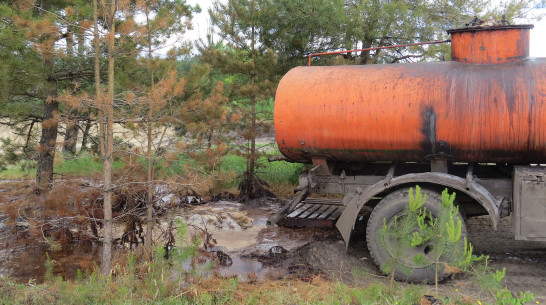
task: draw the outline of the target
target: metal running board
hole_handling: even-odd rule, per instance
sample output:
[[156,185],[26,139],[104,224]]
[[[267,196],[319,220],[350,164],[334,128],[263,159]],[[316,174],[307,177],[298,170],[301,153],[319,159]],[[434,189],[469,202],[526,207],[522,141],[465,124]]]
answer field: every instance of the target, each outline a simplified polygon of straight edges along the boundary
[[279,211],[268,219],[268,224],[276,224],[281,226],[298,227],[334,227],[337,220],[343,211],[344,207],[341,200],[334,200],[318,198],[307,198],[307,192],[303,191],[298,193],[296,197]]

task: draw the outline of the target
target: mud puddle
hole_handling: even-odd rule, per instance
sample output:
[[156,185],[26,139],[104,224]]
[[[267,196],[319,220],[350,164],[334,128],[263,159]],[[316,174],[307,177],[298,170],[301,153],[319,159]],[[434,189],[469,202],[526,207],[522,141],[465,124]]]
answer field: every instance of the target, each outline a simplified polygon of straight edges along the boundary
[[[217,271],[220,275],[227,277],[237,277],[242,281],[260,281],[271,277],[278,278],[287,273],[284,267],[274,267],[268,254],[272,249],[284,249],[281,251],[290,251],[315,239],[319,231],[311,229],[299,229],[270,226],[266,226],[267,218],[278,210],[280,203],[272,201],[260,206],[246,205],[234,202],[222,201],[200,205],[186,205],[160,220],[160,227],[154,230],[155,239],[161,244],[160,234],[167,227],[171,219],[181,219],[188,227],[187,240],[177,240],[175,245],[182,245],[190,239],[192,235],[199,235],[202,241],[208,243],[206,249],[212,253],[222,252],[229,257],[229,264],[219,267]],[[13,239],[13,229],[6,225],[6,217],[0,213],[0,276],[9,276],[20,282],[34,281],[39,282],[43,281],[45,273],[46,252],[54,263],[53,274],[68,279],[75,279],[78,270],[91,270],[95,265],[100,263],[101,247],[99,242],[74,243],[62,246],[62,250],[54,251],[44,243],[37,242],[33,244]],[[114,237],[120,237],[123,232],[123,223],[114,227]],[[122,250],[128,246],[115,245],[116,250]]]
[[198,233],[203,227],[211,235],[212,243],[211,252],[220,252],[229,255],[229,266],[221,266],[218,271],[220,275],[228,277],[237,277],[242,281],[260,281],[265,279],[282,277],[288,271],[282,266],[277,267],[275,263],[277,252],[285,253],[299,247],[313,240],[318,231],[306,228],[289,228],[265,225],[268,217],[277,211],[280,206],[273,202],[265,206],[249,206],[234,202],[220,201],[190,208],[182,212],[179,216],[190,228],[194,227],[193,234]]
[[95,244],[89,243],[72,245],[59,251],[52,251],[48,246],[43,244],[31,245],[23,245],[13,248],[0,250],[0,257],[1,261],[0,268],[0,276],[9,276],[19,282],[24,282],[35,281],[39,283],[44,281],[45,275],[45,271],[46,253],[53,262],[53,274],[56,276],[61,276],[65,279],[72,279],[76,278],[78,271],[85,272],[85,270],[91,270],[99,261],[101,251],[101,247]]

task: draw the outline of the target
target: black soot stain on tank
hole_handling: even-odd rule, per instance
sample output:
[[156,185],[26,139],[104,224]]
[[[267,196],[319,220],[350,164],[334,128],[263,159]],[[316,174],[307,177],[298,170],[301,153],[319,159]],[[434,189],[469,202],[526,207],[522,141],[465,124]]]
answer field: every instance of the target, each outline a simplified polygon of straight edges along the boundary
[[437,140],[436,133],[436,119],[437,117],[433,107],[427,106],[424,110],[422,115],[423,119],[423,127],[422,131],[425,136],[425,140],[423,144],[423,149],[425,154],[436,154],[436,144]]

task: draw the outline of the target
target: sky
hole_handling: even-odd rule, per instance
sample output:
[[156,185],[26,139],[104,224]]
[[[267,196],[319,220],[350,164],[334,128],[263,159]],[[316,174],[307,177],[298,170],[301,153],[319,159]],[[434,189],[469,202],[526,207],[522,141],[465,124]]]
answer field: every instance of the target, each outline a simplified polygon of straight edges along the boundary
[[[188,0],[187,2],[191,5],[199,4],[202,10],[202,12],[195,15],[193,19],[193,30],[187,33],[188,38],[193,41],[201,38],[205,39],[209,23],[208,8],[211,7],[212,0]],[[546,17],[539,21],[534,21],[533,23],[535,27],[530,31],[530,57],[546,57]],[[542,5],[544,6],[541,10],[546,14],[546,5]]]

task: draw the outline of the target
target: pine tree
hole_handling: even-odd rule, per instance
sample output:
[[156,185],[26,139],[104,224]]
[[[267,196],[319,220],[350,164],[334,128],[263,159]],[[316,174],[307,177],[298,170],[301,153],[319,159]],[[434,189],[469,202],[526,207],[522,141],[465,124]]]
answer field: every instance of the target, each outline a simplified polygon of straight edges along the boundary
[[[99,123],[106,125],[100,130],[104,133],[101,136],[101,144],[103,152],[102,156],[103,160],[103,195],[104,199],[103,208],[104,220],[103,218],[104,230],[101,265],[101,273],[105,278],[110,275],[112,260],[112,246],[113,234],[112,229],[113,225],[112,212],[112,195],[113,191],[112,176],[113,150],[113,129],[114,113],[113,109],[114,99],[114,74],[115,42],[116,14],[117,8],[116,1],[112,1],[107,9],[106,17],[108,28],[107,40],[108,56],[108,91],[107,96],[104,100],[104,105],[102,108],[102,116],[103,120]],[[96,23],[94,27],[99,27]]]
[[256,146],[256,137],[260,133],[263,122],[258,121],[257,103],[273,97],[275,86],[275,79],[274,68],[277,61],[275,53],[271,50],[265,48],[261,40],[262,34],[266,26],[267,19],[262,15],[265,11],[264,0],[231,0],[224,4],[218,0],[214,4],[214,9],[209,11],[213,24],[219,28],[219,33],[226,44],[226,48],[216,48],[212,46],[201,49],[204,60],[210,63],[225,74],[235,75],[233,82],[229,85],[230,97],[241,104],[240,110],[242,118],[239,122],[242,124],[241,133],[244,139],[248,141],[244,154],[247,159],[247,168],[243,176],[243,180],[240,186],[241,195],[245,198],[253,198],[260,194],[261,187],[256,176],[257,159],[259,155]]
[[211,65],[203,62],[198,57],[187,62],[188,66],[182,68],[187,76],[186,93],[180,108],[179,116],[187,134],[196,140],[190,145],[186,145],[185,150],[196,162],[200,166],[204,169],[206,181],[199,191],[213,195],[220,193],[222,184],[233,179],[233,174],[221,171],[222,157],[230,151],[227,145],[234,138],[228,134],[238,122],[240,118],[239,114],[229,109],[229,100],[226,96],[224,82],[229,81],[227,76],[213,69]]
[[[186,4],[186,0],[149,0],[145,1],[136,1],[135,6],[135,13],[141,13],[146,17],[142,26],[135,26],[135,32],[136,48],[142,48],[146,55],[146,64],[149,79],[142,82],[148,87],[148,95],[140,97],[147,109],[145,117],[147,145],[146,149],[147,169],[147,223],[145,244],[151,254],[152,244],[153,211],[154,183],[155,178],[154,167],[156,162],[154,154],[153,140],[154,134],[154,124],[160,123],[167,124],[167,120],[161,120],[169,108],[165,106],[174,98],[182,94],[185,80],[179,78],[174,70],[175,65],[173,60],[176,56],[187,52],[188,46],[181,39],[184,32],[191,27],[191,17],[193,8]],[[156,56],[155,52],[164,47],[168,41],[175,46],[168,51],[169,58],[161,59]],[[155,151],[160,150],[161,142],[155,146]],[[177,40],[180,45],[176,46],[173,39]]]
[[[499,21],[504,13],[510,22],[519,17],[525,17],[533,6],[534,2],[514,0],[505,2],[497,7],[485,0],[473,1],[468,0],[454,1],[418,1],[338,0],[263,0],[264,18],[269,18],[269,28],[264,33],[263,43],[278,52],[282,58],[281,63],[281,73],[297,65],[306,65],[306,56],[311,53],[368,48],[382,46],[406,44],[427,41],[448,39],[447,29],[464,27],[475,15],[485,19],[493,18]],[[315,62],[331,63],[358,64],[393,63],[436,59],[443,55],[449,58],[449,44],[440,45],[368,51],[336,56],[323,56],[315,58]]]
[[[73,51],[74,43],[72,32],[75,26],[70,18],[75,6],[84,3],[74,0],[45,2],[20,1],[13,5],[5,4],[0,4],[4,19],[3,27],[9,27],[11,33],[3,48],[12,49],[6,55],[9,59],[7,68],[4,72],[7,80],[5,94],[2,99],[3,105],[21,107],[21,118],[9,112],[5,114],[15,125],[30,121],[32,126],[37,122],[41,123],[41,138],[37,148],[38,160],[36,180],[36,192],[48,189],[53,181],[53,166],[57,145],[56,141],[59,123],[63,118],[63,112],[62,101],[58,99],[64,90],[74,90],[83,80],[92,75],[92,71],[84,59],[80,65],[73,65],[79,59]],[[43,102],[42,111],[37,111],[31,107],[24,107],[38,102]],[[8,38],[8,32],[1,31],[6,34],[4,38]],[[13,69],[19,65],[21,69]]]

